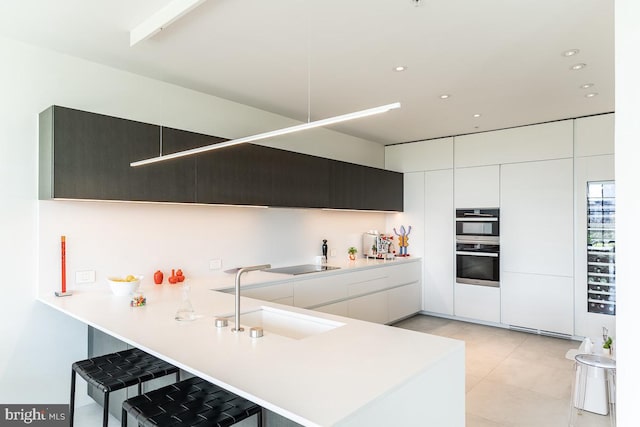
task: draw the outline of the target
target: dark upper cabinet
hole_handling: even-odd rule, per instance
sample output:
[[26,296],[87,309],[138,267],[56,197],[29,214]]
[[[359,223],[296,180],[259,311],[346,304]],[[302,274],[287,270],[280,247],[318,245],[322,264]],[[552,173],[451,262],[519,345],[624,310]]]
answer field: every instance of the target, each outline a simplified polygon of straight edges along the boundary
[[330,185],[331,179],[329,167],[329,159],[282,150],[273,149],[271,166],[273,179],[272,183],[273,201],[275,206],[322,208],[329,207],[331,186]]
[[403,211],[403,174],[396,172],[338,161],[331,161],[330,168],[332,177],[330,207],[338,209],[347,209],[393,211]]
[[197,202],[202,203],[214,203],[287,207],[328,207],[330,186],[330,179],[327,167],[327,159],[297,153],[253,144],[242,144],[199,155],[197,159]]
[[[40,198],[57,198],[146,201],[195,202],[195,159],[187,158],[134,168],[129,165],[132,161],[158,156],[160,152],[160,137],[161,127],[144,123],[66,108],[54,105],[40,114]],[[182,150],[185,142],[164,129],[163,152],[167,153]]]
[[249,144],[241,144],[197,155],[197,203],[204,203],[242,205],[255,205],[268,206],[272,205],[272,179],[270,166],[275,160],[266,148]]
[[130,162],[225,141],[227,139],[56,106],[52,106],[40,114],[40,199],[55,198],[148,201],[293,207],[402,211],[403,174],[254,144],[242,144],[187,157],[131,168]]

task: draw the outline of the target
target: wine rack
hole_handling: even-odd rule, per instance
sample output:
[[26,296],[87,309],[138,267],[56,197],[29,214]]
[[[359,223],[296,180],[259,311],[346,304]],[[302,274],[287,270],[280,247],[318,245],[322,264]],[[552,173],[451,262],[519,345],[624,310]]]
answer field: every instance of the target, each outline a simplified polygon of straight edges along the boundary
[[588,227],[587,234],[588,238],[587,247],[587,294],[588,312],[615,315],[616,311],[615,245],[615,183],[611,181],[588,182],[587,201],[587,223]]

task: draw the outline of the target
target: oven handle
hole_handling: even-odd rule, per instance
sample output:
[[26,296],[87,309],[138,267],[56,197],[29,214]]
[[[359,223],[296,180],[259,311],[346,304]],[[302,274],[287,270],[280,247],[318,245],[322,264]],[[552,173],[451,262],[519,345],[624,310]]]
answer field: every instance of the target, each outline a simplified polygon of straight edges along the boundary
[[467,255],[471,256],[490,257],[499,257],[499,253],[476,252],[464,251],[456,251],[456,255]]
[[493,217],[458,217],[457,216],[456,221],[465,222],[497,222],[499,218]]

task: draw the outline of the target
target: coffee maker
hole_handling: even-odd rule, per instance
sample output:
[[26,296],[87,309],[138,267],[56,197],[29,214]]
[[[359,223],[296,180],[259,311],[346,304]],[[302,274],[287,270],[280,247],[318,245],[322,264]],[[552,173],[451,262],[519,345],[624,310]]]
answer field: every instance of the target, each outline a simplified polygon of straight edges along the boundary
[[393,258],[395,255],[393,251],[393,239],[391,235],[380,234],[375,230],[371,230],[363,234],[363,253],[366,258],[385,259]]

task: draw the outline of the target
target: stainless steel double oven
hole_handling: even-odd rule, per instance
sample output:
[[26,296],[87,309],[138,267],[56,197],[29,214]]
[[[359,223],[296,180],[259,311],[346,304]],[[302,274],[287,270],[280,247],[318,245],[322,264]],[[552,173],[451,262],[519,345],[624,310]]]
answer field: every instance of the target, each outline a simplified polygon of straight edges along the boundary
[[457,283],[483,286],[500,287],[500,252],[499,231],[500,227],[499,216],[499,209],[456,209],[456,279]]

